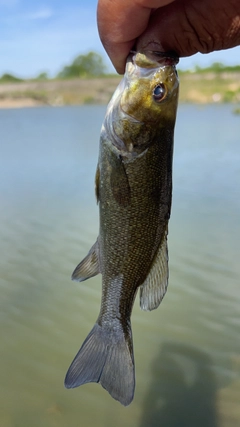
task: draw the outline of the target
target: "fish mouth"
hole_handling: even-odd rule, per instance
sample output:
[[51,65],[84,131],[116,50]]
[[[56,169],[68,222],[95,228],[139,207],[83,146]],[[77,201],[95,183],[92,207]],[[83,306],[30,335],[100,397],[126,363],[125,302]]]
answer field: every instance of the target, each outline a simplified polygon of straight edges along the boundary
[[130,51],[131,52],[128,58],[126,69],[126,75],[129,80],[133,77],[146,77],[151,76],[153,72],[158,70],[158,69],[167,67],[172,69],[172,73],[173,72],[177,73],[176,68],[177,63],[179,62],[179,58],[175,52],[163,52],[157,51],[145,50],[141,52]]
[[143,55],[147,57],[149,61],[149,65],[150,67],[150,63],[154,69],[154,65],[155,67],[164,66],[175,66],[177,65],[179,61],[179,57],[175,51],[169,51],[165,52],[154,50],[146,49],[139,51],[130,50],[130,55],[132,55],[132,62],[138,63],[138,65],[142,66],[137,62],[141,62],[139,56]]
[[178,64],[179,60],[179,56],[173,51],[164,52],[158,51],[154,51],[148,50],[150,51],[146,51],[147,53],[155,58],[159,64],[159,65],[163,65],[167,66],[167,65],[171,66],[175,66]]

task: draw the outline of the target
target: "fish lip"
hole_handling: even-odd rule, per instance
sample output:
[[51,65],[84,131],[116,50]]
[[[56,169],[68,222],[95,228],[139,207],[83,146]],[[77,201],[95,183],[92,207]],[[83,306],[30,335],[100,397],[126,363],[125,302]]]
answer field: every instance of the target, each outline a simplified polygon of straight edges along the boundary
[[179,56],[176,52],[171,50],[165,52],[154,50],[147,49],[143,49],[139,51],[131,50],[130,53],[131,59],[133,60],[135,55],[137,55],[137,53],[141,53],[145,55],[156,62],[159,66],[168,66],[166,65],[172,66],[176,66],[179,62]]
[[148,50],[149,53],[157,58],[159,63],[164,62],[163,66],[164,65],[176,66],[179,62],[179,56],[173,51],[164,52],[158,51],[154,51]]

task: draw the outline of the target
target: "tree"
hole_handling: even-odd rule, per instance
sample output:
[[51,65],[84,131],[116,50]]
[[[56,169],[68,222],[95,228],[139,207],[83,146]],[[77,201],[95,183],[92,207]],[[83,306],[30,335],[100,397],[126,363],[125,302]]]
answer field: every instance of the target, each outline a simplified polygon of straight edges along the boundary
[[23,81],[22,79],[18,78],[11,74],[7,73],[5,73],[5,75],[4,73],[0,79],[0,82],[7,83],[12,83],[17,82],[15,83]]
[[47,72],[42,72],[35,78],[38,80],[48,80],[49,79],[48,74]]
[[63,78],[83,77],[88,76],[97,76],[105,74],[106,67],[102,58],[98,53],[94,52],[90,52],[85,55],[80,55],[74,59],[71,65],[64,67],[62,71],[58,75],[58,77]]

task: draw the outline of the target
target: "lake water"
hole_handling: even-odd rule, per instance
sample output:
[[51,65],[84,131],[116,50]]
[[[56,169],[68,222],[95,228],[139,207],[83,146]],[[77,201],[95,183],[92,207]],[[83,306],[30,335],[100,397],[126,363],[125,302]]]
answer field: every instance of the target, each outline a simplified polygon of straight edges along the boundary
[[73,390],[66,390],[63,385],[66,370],[98,316],[101,292],[101,276],[82,283],[71,282],[70,276],[77,263],[83,258],[95,240],[98,232],[98,213],[94,193],[94,177],[98,154],[98,139],[106,107],[98,106],[0,110],[0,328],[1,334],[0,357],[0,427],[123,427],[231,427],[240,425],[240,127],[240,116],[234,115],[230,105],[200,107],[189,105],[180,105],[175,135],[173,204],[169,232],[170,277],[168,291],[159,309],[152,312],[141,312],[137,297],[132,316],[136,370],[136,391],[133,403],[126,409],[113,399],[97,384],[88,384]]

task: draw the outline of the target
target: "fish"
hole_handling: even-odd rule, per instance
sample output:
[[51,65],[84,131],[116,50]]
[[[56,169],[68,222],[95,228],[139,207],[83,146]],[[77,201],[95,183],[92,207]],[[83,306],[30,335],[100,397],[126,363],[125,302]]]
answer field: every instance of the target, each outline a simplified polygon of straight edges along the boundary
[[143,51],[131,53],[127,61],[125,74],[108,105],[100,136],[99,156],[95,181],[96,198],[99,205],[99,234],[96,241],[85,258],[81,261],[72,274],[72,279],[80,282],[102,273],[102,293],[100,313],[94,326],[68,369],[65,379],[65,388],[74,388],[89,382],[99,383],[109,392],[111,396],[125,406],[129,405],[133,400],[135,387],[135,372],[131,320],[131,313],[138,288],[140,295],[140,305],[143,310],[150,311],[158,307],[166,292],[168,283],[168,254],[167,239],[172,197],[172,169],[174,130],[177,112],[179,83],[176,67],[177,59],[170,56],[159,56],[154,52]]

